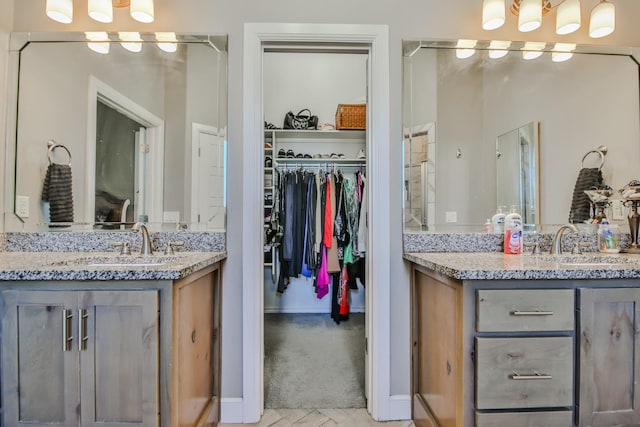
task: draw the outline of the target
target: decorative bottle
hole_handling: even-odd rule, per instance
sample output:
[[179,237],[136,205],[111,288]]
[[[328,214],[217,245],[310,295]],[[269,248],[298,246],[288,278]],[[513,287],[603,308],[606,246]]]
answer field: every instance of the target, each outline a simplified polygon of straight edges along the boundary
[[505,206],[498,206],[497,209],[496,214],[492,215],[491,222],[493,226],[493,232],[502,234],[504,231],[505,214],[504,212]]
[[504,254],[522,254],[522,237],[523,227],[521,215],[517,213],[517,206],[513,205],[510,213],[505,217],[504,228]]

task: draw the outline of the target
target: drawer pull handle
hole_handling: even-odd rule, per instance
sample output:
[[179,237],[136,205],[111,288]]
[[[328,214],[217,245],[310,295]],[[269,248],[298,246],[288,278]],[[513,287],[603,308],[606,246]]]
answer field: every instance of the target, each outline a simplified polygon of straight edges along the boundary
[[552,375],[542,374],[537,373],[526,375],[522,375],[515,373],[510,375],[509,374],[509,378],[513,380],[549,380],[553,379]]
[[72,344],[73,338],[71,330],[72,330],[72,319],[73,317],[72,310],[64,309],[62,311],[63,318],[62,329],[62,336],[63,334],[62,343],[63,352],[72,351]]
[[515,310],[510,312],[511,315],[516,316],[550,316],[556,314],[552,311],[525,311]]

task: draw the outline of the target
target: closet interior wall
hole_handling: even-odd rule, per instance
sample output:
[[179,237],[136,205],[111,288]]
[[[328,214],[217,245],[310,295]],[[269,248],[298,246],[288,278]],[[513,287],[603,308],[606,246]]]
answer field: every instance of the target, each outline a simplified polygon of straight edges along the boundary
[[[290,110],[295,114],[307,107],[313,115],[317,115],[319,124],[330,123],[335,125],[335,115],[338,104],[366,104],[367,82],[367,51],[355,49],[336,51],[281,49],[265,49],[263,60],[264,96],[264,121],[278,128],[283,128],[285,114]],[[352,130],[335,131],[315,130],[303,134],[276,129],[265,129],[265,141],[264,156],[272,159],[272,168],[265,162],[265,195],[272,194],[277,183],[277,170],[292,170],[301,168],[311,171],[333,169],[340,170],[347,176],[353,176],[354,172],[360,169],[366,174],[366,159],[361,156],[366,150],[366,137],[364,131]],[[315,292],[313,278],[300,277],[293,279],[284,292],[277,292],[277,285],[272,278],[272,257],[269,252],[265,252],[264,279],[264,313],[331,313],[331,293],[319,299]],[[358,289],[351,291],[351,303],[350,312],[365,312],[365,289],[358,279]],[[278,159],[279,149],[309,156],[320,155],[328,156],[344,154],[344,159]],[[271,201],[265,196],[264,208],[265,219],[271,212]]]

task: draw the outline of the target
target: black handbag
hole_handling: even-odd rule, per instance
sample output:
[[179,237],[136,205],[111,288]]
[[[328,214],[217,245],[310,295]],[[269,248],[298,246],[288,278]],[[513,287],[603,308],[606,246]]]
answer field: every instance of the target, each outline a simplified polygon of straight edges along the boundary
[[301,109],[295,116],[292,111],[287,112],[284,119],[283,129],[293,129],[300,130],[313,129],[317,129],[318,121],[318,116],[312,115],[309,109]]

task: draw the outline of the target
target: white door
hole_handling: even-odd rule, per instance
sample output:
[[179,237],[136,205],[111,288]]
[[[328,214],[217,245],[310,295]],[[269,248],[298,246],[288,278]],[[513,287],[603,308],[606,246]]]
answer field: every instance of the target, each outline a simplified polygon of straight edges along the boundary
[[219,134],[216,128],[195,124],[193,124],[193,141],[192,206],[191,222],[203,224],[208,229],[222,228],[225,224],[226,203],[225,198],[225,138]]

